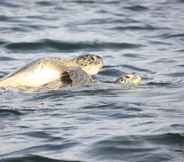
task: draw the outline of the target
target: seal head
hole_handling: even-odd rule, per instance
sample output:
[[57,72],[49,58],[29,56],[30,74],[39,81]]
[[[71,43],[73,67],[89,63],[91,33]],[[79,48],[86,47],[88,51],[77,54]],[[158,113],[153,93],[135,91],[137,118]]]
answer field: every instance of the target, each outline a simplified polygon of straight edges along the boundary
[[92,54],[88,54],[86,55],[82,55],[76,58],[76,62],[79,66],[80,67],[87,73],[90,75],[94,75],[98,73],[103,66],[103,59],[99,56]]
[[115,83],[119,83],[124,86],[127,87],[138,86],[141,82],[142,78],[138,75],[134,73],[130,73],[130,74],[123,75],[118,78],[115,82]]

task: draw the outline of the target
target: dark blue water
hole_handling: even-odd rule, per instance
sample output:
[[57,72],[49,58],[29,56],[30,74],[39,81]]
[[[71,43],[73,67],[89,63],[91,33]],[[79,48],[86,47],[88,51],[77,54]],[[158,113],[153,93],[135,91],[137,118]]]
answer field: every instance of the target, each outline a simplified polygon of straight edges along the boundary
[[96,78],[102,80],[114,80],[122,72],[135,72],[143,77],[143,83],[140,87],[133,89],[124,89],[103,85],[74,89],[35,93],[29,93],[12,90],[0,90],[0,162],[128,162],[184,162],[184,53],[184,0],[138,0],[53,0],[0,0],[0,77],[31,61],[44,56],[58,56],[71,57],[89,53],[98,54],[104,58],[105,67]]

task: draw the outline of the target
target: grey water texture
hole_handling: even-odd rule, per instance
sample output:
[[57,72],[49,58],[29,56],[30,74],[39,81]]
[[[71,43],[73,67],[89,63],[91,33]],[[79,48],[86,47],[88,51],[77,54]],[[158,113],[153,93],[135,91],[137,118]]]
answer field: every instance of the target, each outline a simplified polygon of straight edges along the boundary
[[[104,60],[104,67],[96,77],[97,83],[90,86],[66,89],[62,89],[39,92],[27,92],[10,89],[0,89],[0,162],[184,162],[184,60],[184,0],[178,0],[62,0],[0,0],[0,78],[8,74],[38,58],[50,56],[59,57],[74,57],[88,53],[100,55]],[[135,72],[143,78],[141,85],[137,88],[123,89],[116,85],[107,83],[117,79],[121,73]]]

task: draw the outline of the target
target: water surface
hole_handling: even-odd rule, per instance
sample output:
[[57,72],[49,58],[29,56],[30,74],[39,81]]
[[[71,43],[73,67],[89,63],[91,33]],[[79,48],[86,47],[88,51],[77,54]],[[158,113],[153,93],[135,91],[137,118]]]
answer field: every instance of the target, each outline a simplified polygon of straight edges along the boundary
[[72,162],[144,162],[184,162],[184,92],[184,62],[184,46],[184,16],[183,12],[184,0],[158,0],[152,1],[142,0],[138,1],[132,0],[121,1],[117,0],[34,0],[30,1],[22,0],[1,0],[0,5],[0,73],[1,77],[35,59],[47,56],[72,57],[88,53],[98,54],[104,58],[105,67],[96,78],[100,80],[115,80],[120,73],[127,72],[135,72],[142,76],[144,80],[142,85],[135,89],[121,89],[114,86],[106,86],[102,85],[72,89],[35,93],[20,92],[15,90],[0,90],[0,162]]

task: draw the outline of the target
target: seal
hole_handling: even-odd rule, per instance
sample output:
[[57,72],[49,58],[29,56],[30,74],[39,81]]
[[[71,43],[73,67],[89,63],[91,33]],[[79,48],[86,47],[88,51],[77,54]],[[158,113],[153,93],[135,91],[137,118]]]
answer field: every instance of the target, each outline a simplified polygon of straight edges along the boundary
[[86,55],[81,55],[81,56],[70,59],[65,59],[57,57],[51,57],[41,58],[30,63],[19,69],[11,74],[8,75],[4,77],[0,80],[0,87],[5,87],[20,88],[27,87],[38,88],[42,86],[57,80],[60,79],[62,84],[63,81],[63,85],[65,85],[64,81],[60,78],[63,78],[68,73],[70,77],[73,70],[74,72],[75,70],[75,74],[79,72],[89,76],[92,75],[97,74],[99,71],[103,66],[103,61],[101,57],[93,54],[90,54]]
[[[105,87],[106,84],[102,84],[103,82],[103,81],[99,82],[95,81],[91,76],[86,73],[86,72],[79,68],[71,68],[67,70],[66,70],[65,74],[64,72],[61,78],[49,83],[42,86],[39,90],[54,90],[58,89],[62,87],[71,86],[71,87],[90,85],[97,83],[100,83],[100,87]],[[114,87],[114,86],[120,85],[120,87],[118,86],[118,88],[129,88],[137,87],[141,82],[142,78],[138,75],[134,73],[129,73],[127,74],[123,74],[118,77],[119,78],[114,81],[106,81],[103,83],[107,83],[109,85]]]
[[138,75],[134,73],[127,73],[129,74],[125,74],[121,75],[117,80],[116,79],[114,83],[118,83],[122,85],[124,87],[134,87],[138,86],[141,82],[142,78]]

